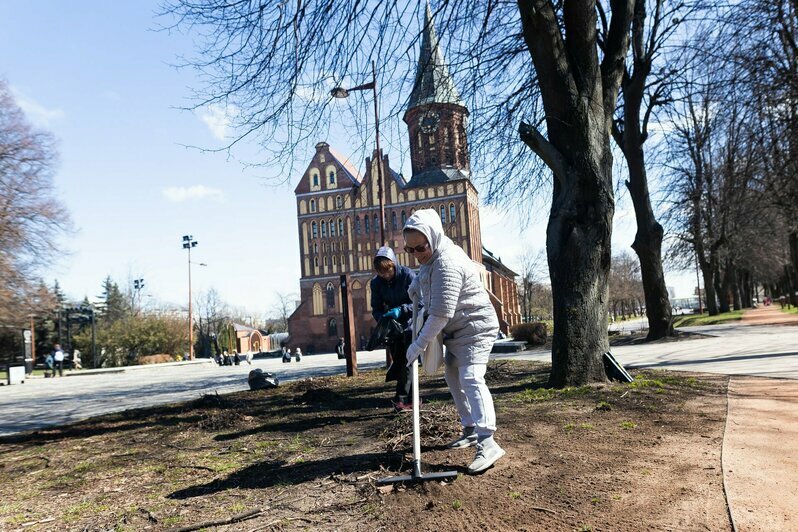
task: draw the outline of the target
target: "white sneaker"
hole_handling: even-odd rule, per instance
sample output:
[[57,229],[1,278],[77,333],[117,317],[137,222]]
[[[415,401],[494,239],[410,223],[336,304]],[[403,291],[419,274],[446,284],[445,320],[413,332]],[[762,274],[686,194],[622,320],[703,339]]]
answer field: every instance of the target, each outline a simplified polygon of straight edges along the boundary
[[481,442],[477,443],[477,450],[474,461],[468,466],[468,474],[475,474],[483,472],[489,468],[497,461],[507,453],[500,447],[491,436]]
[[478,441],[478,437],[475,431],[475,427],[464,427],[463,431],[459,437],[453,441],[446,445],[448,449],[458,449],[470,447],[477,445]]

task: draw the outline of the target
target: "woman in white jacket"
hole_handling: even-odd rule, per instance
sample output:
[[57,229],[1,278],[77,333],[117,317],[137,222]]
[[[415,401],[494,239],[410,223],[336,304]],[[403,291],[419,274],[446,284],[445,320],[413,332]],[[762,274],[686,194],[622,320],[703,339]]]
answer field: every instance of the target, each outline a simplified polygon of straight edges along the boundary
[[478,447],[475,458],[468,468],[469,474],[482,473],[506,453],[495,441],[496,419],[492,397],[484,379],[489,355],[499,329],[497,316],[472,260],[445,235],[439,216],[435,210],[426,209],[415,212],[407,221],[403,230],[406,251],[414,256],[421,266],[418,274],[408,290],[411,299],[422,302],[426,318],[415,342],[408,348],[407,357],[409,366],[442,331],[447,349],[445,360],[445,378],[451,392],[463,426],[463,434],[450,444],[450,448]]

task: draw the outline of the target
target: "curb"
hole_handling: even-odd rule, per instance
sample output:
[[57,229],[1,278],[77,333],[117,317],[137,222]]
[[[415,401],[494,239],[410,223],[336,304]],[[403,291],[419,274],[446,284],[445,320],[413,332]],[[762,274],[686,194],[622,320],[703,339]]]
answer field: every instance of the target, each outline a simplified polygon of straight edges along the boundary
[[81,376],[103,374],[122,373],[128,371],[151,369],[189,365],[204,364],[213,364],[212,359],[196,359],[192,361],[183,361],[154,364],[149,364],[128,366],[109,368],[90,369],[86,370],[72,371],[65,373],[64,377]]

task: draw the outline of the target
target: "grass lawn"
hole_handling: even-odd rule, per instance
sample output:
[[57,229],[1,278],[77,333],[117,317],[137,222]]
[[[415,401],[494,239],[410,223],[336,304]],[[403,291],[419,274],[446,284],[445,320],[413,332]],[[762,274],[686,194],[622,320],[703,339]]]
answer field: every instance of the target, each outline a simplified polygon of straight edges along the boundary
[[732,311],[712,316],[707,314],[695,315],[688,315],[679,317],[674,320],[674,327],[698,326],[713,325],[740,320],[743,314],[743,309],[738,311]]

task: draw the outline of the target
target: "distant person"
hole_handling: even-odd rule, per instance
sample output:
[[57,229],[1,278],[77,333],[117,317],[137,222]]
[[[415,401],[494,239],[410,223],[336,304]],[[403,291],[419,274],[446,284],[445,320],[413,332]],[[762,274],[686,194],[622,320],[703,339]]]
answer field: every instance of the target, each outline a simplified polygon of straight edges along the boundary
[[54,376],[54,364],[55,364],[54,360],[53,353],[48,353],[48,354],[45,359],[45,364],[47,368],[47,371],[45,375],[47,377]]
[[290,349],[286,346],[282,346],[282,362],[285,363],[290,363],[291,361],[291,354]]
[[294,352],[296,362],[300,362],[302,357],[302,352],[300,348],[298,346],[295,350],[295,354]]
[[73,358],[72,356],[73,364],[73,369],[82,369],[82,366],[81,353],[79,350],[75,349],[73,352]]
[[245,359],[248,365],[251,365],[253,360],[254,354],[252,350],[248,350],[246,354],[245,355]]
[[336,347],[337,358],[340,359],[344,359],[345,357],[345,343],[344,338],[340,338]]
[[236,349],[233,349],[231,356],[234,365],[240,365],[240,361],[239,354]]
[[57,369],[59,376],[63,377],[63,365],[65,357],[65,354],[60,345],[61,344],[55,344],[53,353],[54,367],[54,376]]

